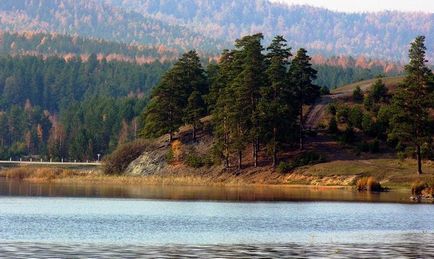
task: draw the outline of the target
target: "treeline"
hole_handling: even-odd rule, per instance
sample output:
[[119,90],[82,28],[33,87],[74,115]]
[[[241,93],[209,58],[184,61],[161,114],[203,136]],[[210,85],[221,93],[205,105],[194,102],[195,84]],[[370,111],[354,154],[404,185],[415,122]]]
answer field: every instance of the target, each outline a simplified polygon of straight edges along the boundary
[[398,71],[385,72],[384,67],[380,66],[376,66],[371,68],[349,67],[344,67],[324,64],[318,65],[314,64],[313,67],[318,71],[317,78],[315,81],[316,85],[324,86],[330,89],[333,89],[344,85],[377,77],[382,75],[393,76],[400,74]]
[[91,55],[86,63],[77,58],[67,61],[61,58],[52,57],[45,59],[37,57],[0,57],[0,159],[18,158],[24,156],[35,156],[57,160],[63,159],[91,160],[96,159],[97,154],[105,155],[120,143],[126,142],[136,137],[141,124],[140,116],[146,104],[148,92],[158,81],[162,73],[167,70],[170,65],[157,62],[146,65],[139,65],[134,63],[98,61],[95,55]]
[[75,101],[80,101],[87,97],[98,96],[108,96],[117,97],[131,95],[146,95],[158,81],[161,75],[171,64],[156,62],[150,64],[138,65],[133,63],[98,61],[96,55],[91,55],[86,63],[77,58],[66,61],[62,58],[52,57],[45,59],[37,57],[14,57],[6,56],[0,57],[0,108],[4,110],[11,105],[24,105],[28,99],[33,106],[39,106],[45,110],[55,112]]
[[303,150],[303,105],[313,102],[320,94],[320,88],[312,83],[316,78],[317,71],[313,68],[306,50],[300,48],[292,59],[290,49],[282,36],[276,36],[266,49],[262,46],[263,34],[255,34],[236,41],[235,49],[223,51],[219,65],[209,65],[206,72],[202,67],[197,54],[193,51],[184,54],[171,70],[166,73],[152,94],[152,98],[145,112],[145,120],[144,135],[153,137],[168,133],[171,141],[174,133],[185,123],[193,126],[193,140],[195,136],[195,129],[201,124],[200,119],[207,114],[212,115],[215,142],[214,149],[228,168],[235,159],[238,168],[242,167],[244,152],[250,145],[254,163],[257,167],[260,147],[264,147],[272,159],[273,167],[277,165],[278,152],[285,146],[298,146]]
[[28,32],[22,33],[0,32],[0,54],[6,54],[23,55],[27,54],[51,56],[55,55],[68,57],[68,55],[73,55],[78,56],[96,53],[112,59],[123,59],[127,61],[139,61],[142,63],[149,63],[156,60],[172,60],[176,59],[178,55],[177,51],[167,49],[162,46],[129,45],[124,43],[112,42],[99,39],[94,39],[51,33],[42,33]]

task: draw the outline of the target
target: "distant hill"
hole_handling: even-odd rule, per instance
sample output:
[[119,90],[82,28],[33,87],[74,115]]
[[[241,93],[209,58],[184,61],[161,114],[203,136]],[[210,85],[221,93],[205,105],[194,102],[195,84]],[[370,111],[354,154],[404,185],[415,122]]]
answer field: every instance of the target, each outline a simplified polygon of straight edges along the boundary
[[[19,32],[31,31],[66,34],[105,39],[111,41],[169,48],[181,50],[196,48],[200,52],[218,54],[223,48],[231,46],[233,40],[247,34],[262,32],[266,35],[266,43],[274,35],[280,34],[286,37],[293,48],[305,47],[312,54],[319,54],[327,56],[340,55],[357,57],[362,55],[368,58],[405,61],[409,44],[418,34],[426,35],[427,46],[434,46],[434,14],[393,12],[365,13],[343,13],[306,6],[289,6],[264,0],[90,0],[1,0],[0,5],[0,30]],[[434,51],[430,47],[427,57],[431,62],[434,58]]]
[[222,46],[221,41],[206,37],[183,26],[172,25],[151,17],[146,17],[138,13],[116,8],[109,4],[98,0],[1,0],[0,5],[0,30],[16,32],[36,31],[49,33],[54,32],[66,34],[105,39],[105,40],[153,46],[168,46],[182,50],[193,48],[215,52],[219,52]]
[[[231,41],[243,35],[258,32],[264,32],[267,37],[279,34],[284,35],[289,41],[291,47],[303,47],[316,54],[356,56],[362,55],[373,58],[381,59],[406,60],[408,45],[417,35],[425,35],[427,39],[427,46],[434,46],[434,14],[394,12],[364,13],[343,13],[330,11],[325,9],[306,6],[288,6],[283,4],[273,3],[265,0],[134,0],[106,0],[111,4],[124,9],[134,10],[148,17],[152,17],[171,24],[179,24],[192,29],[206,36],[220,38]],[[434,51],[431,47],[427,56],[430,60],[434,60]]]
[[100,59],[104,57],[108,62],[113,60],[133,62],[141,64],[146,63],[151,63],[157,60],[163,62],[168,61],[172,61],[178,58],[180,52],[175,49],[169,49],[162,46],[129,45],[125,43],[110,42],[105,40],[85,38],[76,36],[71,36],[54,33],[38,33],[30,32],[20,33],[0,32],[0,54],[15,55],[31,55],[54,56],[60,56],[66,59],[74,57],[80,57],[85,60],[91,54],[96,54]]

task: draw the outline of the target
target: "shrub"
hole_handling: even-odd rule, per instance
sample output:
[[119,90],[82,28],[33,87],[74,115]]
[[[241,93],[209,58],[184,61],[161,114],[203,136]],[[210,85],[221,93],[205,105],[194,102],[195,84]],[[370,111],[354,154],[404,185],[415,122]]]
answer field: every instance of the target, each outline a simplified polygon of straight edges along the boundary
[[369,152],[374,153],[378,153],[380,150],[380,143],[378,139],[375,139],[375,140],[369,143]]
[[353,96],[352,97],[354,102],[361,102],[363,100],[364,96],[362,91],[360,87],[361,86],[357,86],[353,92]]
[[328,87],[322,86],[320,89],[320,93],[321,97],[323,95],[329,95],[330,93],[330,89]]
[[360,129],[362,128],[363,114],[363,113],[360,108],[356,107],[354,107],[349,110],[348,118],[348,122],[350,126],[355,127]]
[[287,162],[280,162],[276,169],[277,171],[277,172],[281,173],[285,173],[290,171],[294,168],[292,168],[292,164]]
[[332,103],[328,105],[328,111],[331,115],[335,116],[337,112],[336,104]]
[[427,183],[419,180],[412,183],[411,190],[412,194],[417,196],[421,195],[423,190],[429,187]]
[[338,133],[338,127],[337,122],[335,117],[334,116],[330,119],[328,127],[328,132],[333,134]]
[[154,146],[147,141],[143,140],[139,140],[121,145],[111,154],[106,157],[103,161],[104,168],[104,173],[113,175],[114,174],[121,174],[127,167],[130,163],[136,159],[148,148],[152,148]]
[[340,142],[345,144],[349,144],[354,142],[355,140],[355,135],[353,129],[351,127],[347,127],[345,131],[340,134],[339,139]]
[[185,160],[185,164],[191,167],[196,168],[200,168],[206,166],[210,166],[213,164],[212,159],[206,156],[201,156],[193,153],[189,153],[191,154],[188,154]]
[[383,191],[384,189],[379,182],[374,179],[376,178],[370,177],[363,177],[359,179],[356,184],[356,187],[358,191],[363,191],[376,192]]
[[300,154],[295,158],[291,164],[293,169],[294,168],[300,167],[302,166],[320,163],[325,161],[325,159],[322,155],[312,151],[308,151]]

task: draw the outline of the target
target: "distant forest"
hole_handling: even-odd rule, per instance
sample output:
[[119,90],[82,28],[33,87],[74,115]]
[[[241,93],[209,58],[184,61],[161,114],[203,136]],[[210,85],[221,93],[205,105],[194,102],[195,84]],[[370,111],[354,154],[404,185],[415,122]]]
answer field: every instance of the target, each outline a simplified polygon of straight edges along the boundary
[[140,124],[139,117],[146,104],[146,97],[150,90],[159,80],[162,73],[167,70],[170,65],[157,62],[150,64],[141,65],[124,62],[115,62],[98,61],[95,55],[91,55],[86,63],[78,59],[65,60],[61,58],[53,57],[46,59],[35,57],[0,57],[0,126],[0,155],[2,159],[16,158],[27,155],[40,155],[57,160],[62,159],[93,160],[98,153],[105,154],[119,143],[126,142],[134,137]]
[[[374,13],[343,13],[306,6],[289,6],[265,0],[144,0],[137,1],[125,0],[58,0],[54,1],[38,0],[0,0],[1,30],[20,32],[29,31],[68,34],[143,45],[171,47],[183,51],[195,49],[200,53],[219,54],[222,48],[230,48],[234,40],[248,34],[264,32],[264,39],[267,44],[271,42],[273,35],[281,35],[287,38],[289,44],[296,48],[305,47],[311,54],[356,56],[363,55],[371,58],[403,61],[407,60],[406,50],[413,39],[418,35],[426,35],[428,46],[434,45],[433,14],[423,13],[384,12]],[[428,60],[433,60],[433,51],[429,50],[427,54]]]

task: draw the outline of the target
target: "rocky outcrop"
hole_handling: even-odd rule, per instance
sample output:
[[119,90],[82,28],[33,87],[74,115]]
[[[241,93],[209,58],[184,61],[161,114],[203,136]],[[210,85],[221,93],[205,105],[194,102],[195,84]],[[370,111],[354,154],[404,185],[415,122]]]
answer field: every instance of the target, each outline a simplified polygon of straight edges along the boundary
[[124,173],[125,175],[136,176],[143,176],[156,174],[160,172],[167,164],[166,159],[166,153],[159,150],[153,151],[146,151],[139,157],[131,163],[130,163]]

